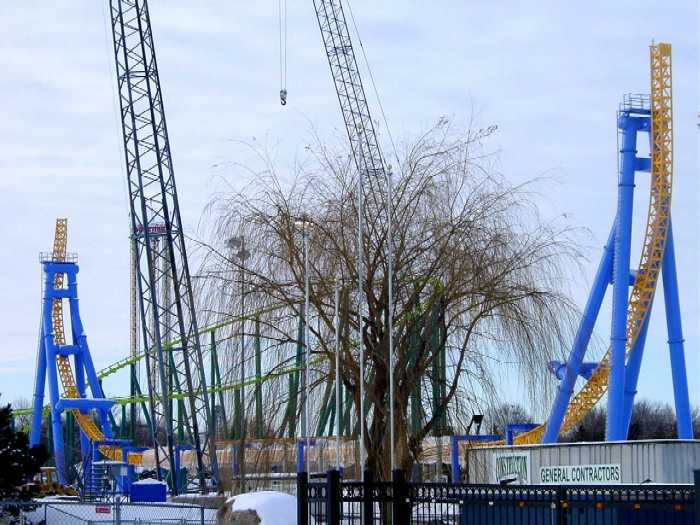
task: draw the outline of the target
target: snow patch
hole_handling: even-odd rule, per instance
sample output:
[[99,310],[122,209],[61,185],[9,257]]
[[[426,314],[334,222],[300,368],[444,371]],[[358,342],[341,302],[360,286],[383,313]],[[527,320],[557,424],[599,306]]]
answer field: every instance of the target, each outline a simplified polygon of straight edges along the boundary
[[143,479],[142,479],[132,483],[132,485],[152,485],[157,484],[166,485],[165,481],[160,481],[156,479],[152,478],[145,478]]
[[[297,498],[287,493],[272,491],[260,491],[237,495],[230,498],[226,501],[226,506],[230,506],[230,510],[234,512],[239,511],[251,510],[256,512],[261,521],[260,525],[297,525]],[[315,525],[314,519],[310,518],[310,525]]]

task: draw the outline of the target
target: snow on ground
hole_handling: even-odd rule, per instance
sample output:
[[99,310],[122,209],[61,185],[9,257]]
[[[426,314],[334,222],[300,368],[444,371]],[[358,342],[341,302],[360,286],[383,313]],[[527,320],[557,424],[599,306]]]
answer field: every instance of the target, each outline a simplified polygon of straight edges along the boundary
[[[237,495],[231,498],[227,501],[227,505],[231,505],[231,511],[237,511],[252,510],[256,512],[261,521],[260,525],[297,525],[297,502],[296,497],[285,493],[272,491],[260,491]],[[315,525],[314,519],[310,519],[310,525]]]
[[445,523],[446,524],[459,523],[461,508],[458,503],[443,503],[433,502],[431,503],[421,503],[413,507],[412,514],[413,518],[412,523],[419,524]]
[[[97,524],[112,524],[115,519],[116,505],[109,503],[82,503],[75,501],[67,501],[56,498],[45,498],[37,501],[37,509],[23,513],[29,525],[40,524],[46,516],[46,525],[84,525],[89,522]],[[237,495],[228,499],[226,503],[232,512],[249,510],[254,511],[261,520],[260,525],[297,525],[297,497],[282,492],[268,491],[260,491]],[[121,503],[120,508],[122,521],[162,525],[200,525],[202,514],[201,508],[185,504],[169,503],[139,503],[135,504]],[[217,509],[204,509],[204,524],[216,524]],[[310,525],[316,525],[314,520],[310,517]]]
[[[100,523],[114,523],[116,510],[114,504],[97,502],[91,503],[67,502],[48,499],[36,500],[39,504],[35,511],[23,512],[28,524],[38,524],[46,518],[46,525],[83,525],[87,522]],[[168,503],[138,503],[132,504],[120,503],[121,519],[125,521],[157,524],[200,524],[202,517],[202,509],[187,505]],[[208,524],[216,522],[216,510],[210,509],[204,509],[204,522]]]

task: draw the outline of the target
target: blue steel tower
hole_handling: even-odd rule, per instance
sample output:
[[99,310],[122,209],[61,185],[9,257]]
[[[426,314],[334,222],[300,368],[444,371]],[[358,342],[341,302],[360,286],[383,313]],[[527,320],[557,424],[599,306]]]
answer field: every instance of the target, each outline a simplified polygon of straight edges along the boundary
[[[693,437],[684,352],[671,216],[671,202],[673,155],[673,138],[671,88],[671,46],[667,44],[651,45],[651,96],[626,96],[620,106],[617,122],[620,139],[617,212],[567,363],[549,363],[561,383],[542,438],[543,443],[555,442],[560,431],[571,429],[608,389],[606,440],[625,440],[627,436],[658,278],[662,277],[674,394],[678,438],[688,439]],[[647,173],[651,175],[649,212],[639,268],[631,269],[630,255],[635,177],[637,173]],[[600,363],[584,363],[583,359],[608,285],[612,285],[612,315],[610,349]],[[637,145],[640,133],[649,137],[651,157],[639,157]],[[572,399],[575,384],[579,375],[588,380],[584,388]]]
[[[41,260],[44,278],[43,285],[42,311],[30,435],[30,445],[36,445],[40,443],[45,384],[48,379],[52,438],[57,475],[61,484],[67,484],[68,474],[64,454],[64,442],[61,416],[64,411],[72,411],[81,431],[81,451],[83,458],[97,456],[97,451],[107,458],[119,462],[138,464],[142,458],[140,454],[129,453],[129,442],[112,439],[112,429],[109,419],[109,410],[115,402],[105,398],[94,366],[80,315],[77,285],[77,256],[66,253],[67,229],[67,219],[57,219],[53,253],[42,255]],[[70,340],[66,337],[63,312],[64,302],[69,304]],[[91,414],[94,409],[97,416],[97,423]]]

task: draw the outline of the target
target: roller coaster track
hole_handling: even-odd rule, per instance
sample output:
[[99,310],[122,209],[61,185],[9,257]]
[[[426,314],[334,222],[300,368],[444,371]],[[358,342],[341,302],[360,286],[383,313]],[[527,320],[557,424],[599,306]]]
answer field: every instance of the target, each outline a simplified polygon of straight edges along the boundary
[[[65,398],[80,398],[75,382],[70,360],[67,356],[57,355],[56,360],[57,369],[63,388]],[[53,260],[61,262],[66,260],[67,239],[67,219],[59,218],[56,222],[55,235],[52,254]],[[105,441],[105,436],[89,415],[83,413],[77,409],[71,409],[78,425],[91,442]],[[54,299],[52,307],[52,323],[54,343],[58,345],[66,345],[63,311],[63,303],[61,299]],[[119,446],[100,445],[99,449],[102,455],[114,461],[122,461],[122,450]],[[142,459],[142,453],[128,453],[128,460],[129,464],[140,464]],[[64,277],[63,273],[56,273],[53,287],[60,289],[63,285]]]
[[[126,357],[111,364],[97,372],[98,379],[103,379],[130,365],[138,362],[146,356],[142,351]],[[199,338],[209,333],[214,332],[219,329],[240,322],[240,317],[236,316],[216,324],[200,329],[197,334]],[[254,320],[255,316],[270,312],[280,308],[280,305],[276,305],[256,311],[254,315],[245,317],[246,320]],[[181,340],[177,339],[163,345],[163,349],[166,350],[172,347],[176,347],[181,344]]]
[[[646,318],[650,312],[661,269],[671,215],[672,178],[673,170],[673,147],[671,44],[660,43],[650,45],[651,81],[651,167],[650,198],[644,240],[638,270],[628,304],[626,336],[626,354],[628,355],[635,343]],[[609,349],[590,378],[570,402],[562,423],[560,433],[564,433],[574,428],[607,392],[610,354]],[[541,425],[515,437],[514,444],[540,444],[546,425]]]
[[[290,366],[271,371],[263,375],[259,378],[253,377],[247,379],[242,383],[244,387],[260,384],[278,378],[303,370],[305,366]],[[241,382],[235,382],[233,383],[227,383],[217,386],[209,386],[206,391],[209,394],[232,391],[241,388]],[[148,396],[142,395],[141,396],[119,397],[109,398],[117,405],[126,405],[134,403],[142,403],[148,400]],[[13,416],[26,416],[32,413],[32,408],[12,409]],[[185,399],[187,394],[183,392],[173,392],[167,398],[174,400]],[[309,362],[310,366],[314,366],[327,360],[326,358],[318,357]],[[45,405],[43,409],[44,414],[49,414],[49,406]],[[70,369],[70,363],[68,365]]]
[[[144,356],[143,351],[114,362],[97,372],[97,378],[102,379],[116,373],[132,364],[139,362]],[[273,379],[298,372],[305,367],[288,366],[277,370],[272,370],[258,378],[252,377],[243,381],[243,386],[249,386],[269,381]],[[207,386],[207,393],[212,394],[220,392],[228,392],[241,388],[240,382],[219,384]],[[127,397],[116,397],[110,398],[118,405],[124,405],[145,402],[149,399],[146,395]],[[198,332],[200,336],[239,322],[240,318],[236,317],[204,328]],[[26,416],[32,413],[32,408],[18,408],[12,410],[13,416]],[[179,400],[187,398],[185,393],[172,392],[167,399]],[[315,358],[308,363],[313,366],[323,362],[325,358]],[[277,305],[256,312],[258,314],[265,313],[277,309]],[[67,362],[69,375],[66,380],[73,378],[69,362]],[[163,348],[177,345],[180,341],[176,340]],[[48,414],[49,406],[43,406],[43,411]]]

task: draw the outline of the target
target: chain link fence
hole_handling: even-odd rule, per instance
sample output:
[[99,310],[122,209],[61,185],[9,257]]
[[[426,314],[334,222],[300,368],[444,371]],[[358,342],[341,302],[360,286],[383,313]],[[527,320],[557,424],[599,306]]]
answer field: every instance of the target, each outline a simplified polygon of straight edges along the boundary
[[28,502],[0,501],[0,525],[80,525],[104,524],[121,525],[212,525],[216,523],[216,510],[197,505],[168,503],[95,502],[89,503],[74,501],[48,500],[36,500]]

